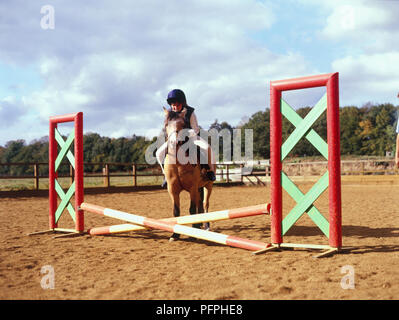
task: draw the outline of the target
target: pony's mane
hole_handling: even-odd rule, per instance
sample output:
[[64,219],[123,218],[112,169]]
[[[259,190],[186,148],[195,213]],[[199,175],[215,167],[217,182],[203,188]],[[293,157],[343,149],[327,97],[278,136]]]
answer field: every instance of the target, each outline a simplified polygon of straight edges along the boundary
[[184,122],[184,129],[186,126],[186,122],[184,118],[182,116],[181,112],[176,112],[171,110],[171,112],[170,110],[165,118],[164,124],[164,128],[166,128],[168,126],[168,122],[170,121],[174,121],[180,119],[182,119]]
[[178,112],[172,111],[171,110],[168,114],[167,120],[173,120],[177,119],[182,115]]

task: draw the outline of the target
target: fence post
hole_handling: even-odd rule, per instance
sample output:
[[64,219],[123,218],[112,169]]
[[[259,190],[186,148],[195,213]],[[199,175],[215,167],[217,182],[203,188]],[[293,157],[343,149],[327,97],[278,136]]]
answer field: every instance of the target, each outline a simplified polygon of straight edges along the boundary
[[108,188],[109,186],[110,188],[110,182],[109,169],[109,165],[107,164],[105,164],[105,167],[103,169],[103,176],[104,176],[103,180],[104,186]]
[[39,165],[40,164],[36,163],[34,165],[34,186],[35,190],[39,190]]
[[137,182],[136,169],[136,164],[133,164],[132,168],[133,172],[132,171],[133,175],[133,186],[137,187],[135,186],[137,186]]
[[229,164],[226,164],[226,178],[228,184],[230,182],[229,175]]
[[74,180],[74,170],[72,165],[71,164],[69,165],[70,169],[70,184],[72,184]]

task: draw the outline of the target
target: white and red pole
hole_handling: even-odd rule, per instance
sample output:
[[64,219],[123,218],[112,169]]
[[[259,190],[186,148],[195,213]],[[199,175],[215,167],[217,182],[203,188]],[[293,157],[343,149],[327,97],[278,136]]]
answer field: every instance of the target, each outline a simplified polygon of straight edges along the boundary
[[[239,208],[218,211],[193,215],[169,218],[161,219],[160,220],[170,223],[183,225],[187,224],[191,224],[207,222],[211,222],[246,217],[266,214],[270,214],[270,206],[271,206],[268,202],[267,204],[263,204]],[[119,233],[142,230],[147,229],[141,226],[129,224],[119,224],[121,225],[116,225],[92,228],[87,231],[90,235],[102,235]]]
[[222,234],[177,224],[170,223],[168,222],[132,214],[125,212],[102,207],[100,206],[86,203],[82,203],[80,208],[88,212],[90,212],[114,218],[132,223],[143,227],[165,231],[173,233],[180,234],[229,246],[254,251],[262,250],[270,246],[270,244],[252,240]]

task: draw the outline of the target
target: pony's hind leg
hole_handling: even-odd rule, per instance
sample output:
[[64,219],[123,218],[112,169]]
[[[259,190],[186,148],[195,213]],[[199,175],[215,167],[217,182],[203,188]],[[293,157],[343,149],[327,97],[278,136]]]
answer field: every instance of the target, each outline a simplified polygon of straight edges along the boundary
[[200,213],[204,213],[204,203],[203,205],[204,197],[204,189],[205,188],[201,187],[199,189],[200,201],[199,199],[198,210],[199,215]]
[[[195,214],[197,214],[197,206],[195,202],[191,201],[190,204],[190,210],[189,208],[190,215]],[[193,228],[202,228],[202,223],[197,223],[192,225]]]
[[212,184],[205,186],[203,202],[204,208],[204,212],[207,213],[209,212],[209,202],[212,191],[213,184],[212,186]]
[[[190,215],[200,213],[200,193],[198,189],[194,188],[193,189],[190,193],[190,207],[189,211]],[[192,225],[193,228],[200,228],[202,227],[202,223],[197,223]]]

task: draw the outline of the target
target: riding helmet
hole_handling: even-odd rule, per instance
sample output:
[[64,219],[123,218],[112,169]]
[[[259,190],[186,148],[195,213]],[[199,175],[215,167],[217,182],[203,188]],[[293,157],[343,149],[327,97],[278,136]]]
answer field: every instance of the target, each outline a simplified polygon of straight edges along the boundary
[[176,101],[180,103],[184,106],[187,105],[186,99],[185,95],[183,91],[179,89],[173,89],[173,90],[169,92],[167,99],[168,104],[170,105],[175,101]]

